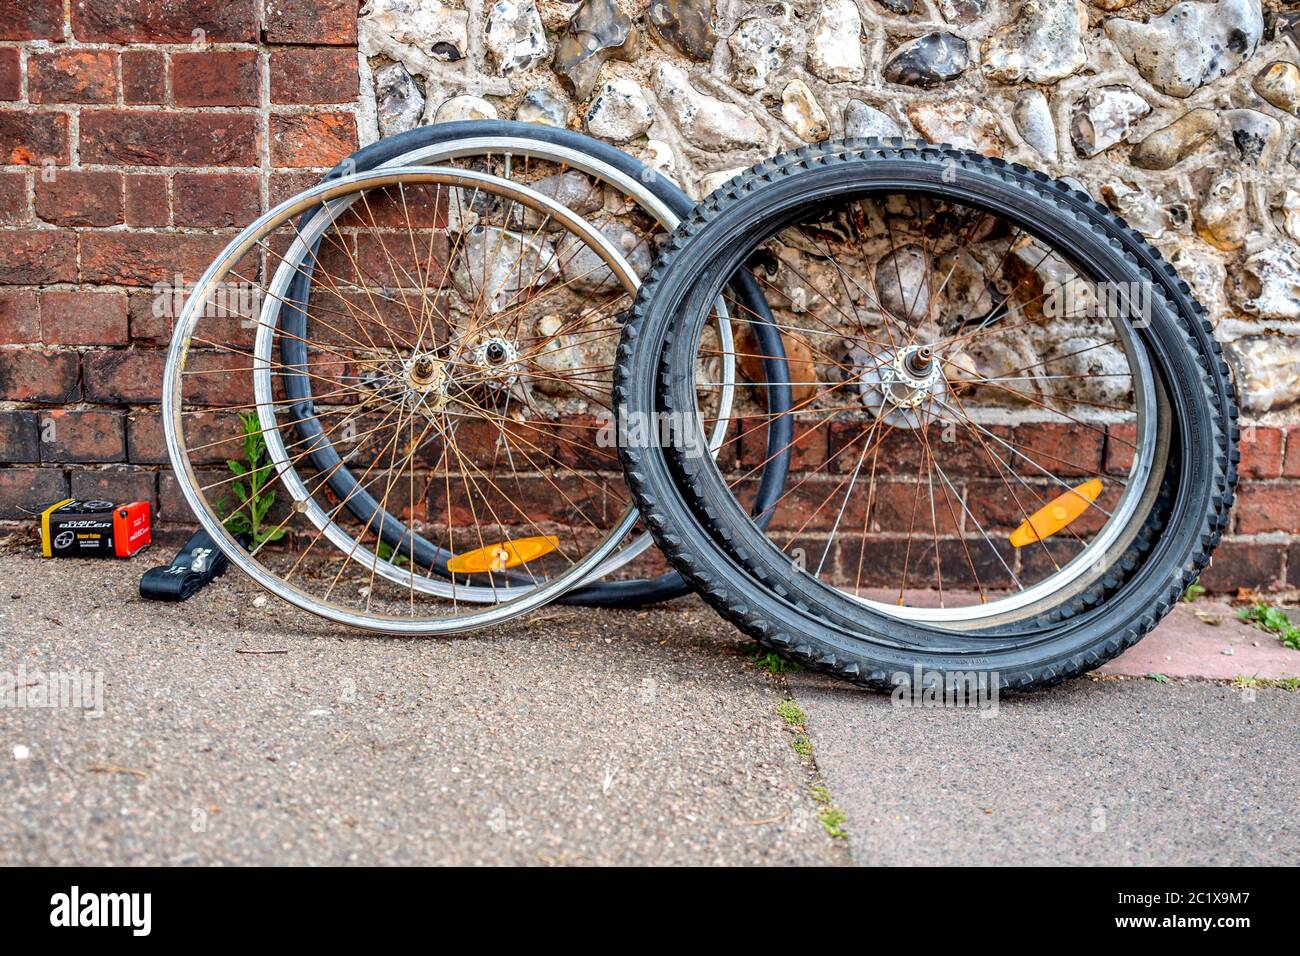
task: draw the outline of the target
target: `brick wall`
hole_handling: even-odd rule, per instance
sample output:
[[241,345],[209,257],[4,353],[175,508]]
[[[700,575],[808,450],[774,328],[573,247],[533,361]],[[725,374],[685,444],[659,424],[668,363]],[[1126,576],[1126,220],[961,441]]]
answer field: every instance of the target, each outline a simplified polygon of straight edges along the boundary
[[[0,0],[0,538],[23,548],[31,542],[31,510],[67,494],[149,499],[157,505],[161,526],[188,515],[166,470],[157,405],[169,327],[153,314],[154,283],[196,277],[229,236],[277,200],[308,184],[356,145],[358,93],[356,0]],[[1300,425],[1247,428],[1243,450],[1241,494],[1231,533],[1202,582],[1214,588],[1300,588]]]
[[162,525],[188,514],[166,469],[158,407],[169,320],[154,317],[155,283],[195,279],[233,234],[276,201],[317,180],[324,170],[356,148],[357,0],[0,0],[0,538],[24,548],[32,541],[31,511],[66,495],[150,500]]

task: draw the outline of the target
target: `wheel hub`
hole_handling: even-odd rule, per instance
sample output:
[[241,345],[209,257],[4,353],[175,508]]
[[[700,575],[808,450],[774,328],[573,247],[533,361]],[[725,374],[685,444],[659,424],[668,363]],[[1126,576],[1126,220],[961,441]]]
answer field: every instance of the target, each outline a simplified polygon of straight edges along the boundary
[[854,371],[858,376],[858,388],[863,405],[891,425],[910,428],[921,427],[939,415],[939,408],[947,393],[947,384],[942,372],[941,363],[928,345],[911,345],[895,350],[886,350],[874,355],[866,354],[861,357],[861,366]]
[[502,334],[494,332],[480,336],[469,350],[469,363],[475,367],[474,379],[479,383],[498,389],[508,389],[519,380],[522,370],[517,343]]
[[401,383],[405,389],[407,400],[416,405],[428,405],[436,408],[445,403],[448,386],[448,374],[444,363],[434,355],[427,353],[420,353],[410,357],[403,364]]

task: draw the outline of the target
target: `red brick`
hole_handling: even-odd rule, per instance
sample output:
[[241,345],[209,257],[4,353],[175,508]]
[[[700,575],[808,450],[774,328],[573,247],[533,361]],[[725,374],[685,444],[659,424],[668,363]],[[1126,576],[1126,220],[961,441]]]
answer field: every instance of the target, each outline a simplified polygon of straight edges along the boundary
[[155,409],[148,411],[133,411],[127,417],[126,425],[127,457],[131,462],[141,464],[166,464],[168,460],[162,423],[159,411]]
[[159,282],[172,282],[178,273],[188,281],[195,281],[226,244],[226,240],[218,236],[140,232],[114,232],[85,232],[82,237],[81,270],[82,281],[94,283],[112,283],[126,285],[152,285]]
[[[243,429],[237,413],[218,411],[186,411],[183,428],[188,460],[195,465],[224,465],[229,459],[242,456]],[[133,412],[127,417],[128,459],[134,463],[165,464],[169,462],[162,421],[159,410]]]
[[41,460],[45,462],[116,462],[125,460],[125,438],[124,411],[78,409],[50,409],[40,414]]
[[166,57],[162,52],[153,50],[128,50],[121,53],[121,76],[123,100],[128,105],[163,104],[165,96],[166,76]]
[[158,477],[159,495],[159,511],[158,516],[161,520],[173,514],[180,518],[190,513],[173,472],[169,470],[159,471]]
[[1229,539],[1220,543],[1214,554],[1211,566],[1200,574],[1197,581],[1211,591],[1234,593],[1240,588],[1267,590],[1280,586],[1282,575],[1282,558],[1287,546],[1281,544]]
[[0,225],[25,225],[30,219],[30,213],[27,192],[26,173],[20,172],[0,173]]
[[1055,476],[1094,476],[1100,474],[1103,462],[1103,453],[1106,434],[1104,428],[1075,424],[1060,424],[1052,422],[1035,422],[1015,427],[1011,442],[1016,452],[1003,448],[1009,458],[1014,460],[1015,470],[1025,475],[1045,477],[1044,470]]
[[321,179],[320,174],[312,172],[272,172],[269,180],[268,193],[269,204],[273,206],[319,183]]
[[1239,445],[1242,457],[1238,467],[1241,477],[1262,479],[1279,477],[1282,472],[1283,430],[1279,428],[1256,426],[1243,427]]
[[82,356],[84,389],[87,401],[115,404],[140,403],[156,403],[160,401],[165,353],[159,350],[130,349],[86,353]]
[[45,53],[31,53],[28,58],[28,100],[34,103],[111,103],[116,100],[117,78],[116,55],[110,51],[77,49]]
[[0,345],[9,344],[33,344],[40,341],[40,328],[37,292],[26,290],[0,290]]
[[1105,458],[1105,471],[1110,474],[1127,474],[1132,466],[1134,455],[1134,446],[1136,438],[1136,426],[1131,424],[1113,424],[1107,427]]
[[[924,481],[877,481],[873,484],[860,476],[854,492],[848,495],[850,476],[842,475],[828,481],[820,481],[808,476],[801,476],[787,483],[783,499],[774,516],[772,528],[804,531],[830,530],[839,518],[842,530],[861,529],[864,521],[869,519],[872,530],[908,532],[925,539],[932,538],[936,525],[941,536],[958,534],[963,512],[961,501],[944,486],[933,487],[934,514],[931,518],[930,484]],[[870,515],[865,514],[869,503],[871,507]]]
[[1278,531],[1300,535],[1300,497],[1293,483],[1250,483],[1239,486],[1236,506],[1237,530],[1239,534],[1250,534]]
[[[555,522],[586,527],[609,527],[621,514],[615,503],[604,495],[601,485],[582,481],[579,477],[557,476],[548,479],[539,477],[521,477],[510,481],[512,500],[527,503],[529,519],[538,522]],[[494,523],[486,512],[481,494],[472,499],[464,484],[453,480],[449,493],[445,484],[434,482],[430,484],[423,511],[446,523],[449,510],[452,523],[467,525],[473,523],[475,512],[483,523]],[[520,512],[494,493],[492,499],[494,515],[505,524],[525,525]],[[375,474],[378,490],[381,495],[388,478]],[[521,446],[515,446],[514,454],[519,455]],[[522,445],[523,450],[535,455],[532,450]]]
[[251,42],[257,41],[257,20],[253,0],[191,0],[185,3],[174,0],[75,0],[72,5],[71,23],[75,38],[84,42],[132,43]]
[[[932,426],[923,434],[914,429],[898,428],[888,431],[873,427],[873,421],[834,420],[821,428],[829,431],[829,468],[842,473],[852,473],[862,455],[864,473],[869,475],[873,466],[879,474],[915,477],[930,474],[929,455],[933,453],[951,480],[971,476],[997,476],[1024,463],[1007,445],[1013,441],[1011,430],[1003,426],[983,426],[983,431],[961,425],[952,427]],[[818,464],[813,459],[802,467],[816,469]],[[750,457],[751,463],[762,460]]]
[[70,493],[72,497],[83,499],[99,499],[122,503],[137,501],[148,501],[152,510],[156,510],[158,504],[156,471],[123,469],[84,471],[71,472]]
[[[798,419],[793,426],[793,435],[790,451],[790,470],[796,472],[811,470],[825,470],[828,466],[828,439],[829,426],[815,419]],[[738,440],[723,447],[728,449],[736,445],[742,474],[754,469],[756,474],[767,457],[767,429],[759,419],[740,420],[735,429]],[[840,458],[848,456],[852,452],[846,451],[829,465],[833,468]],[[720,458],[725,467],[726,458]]]
[[177,173],[173,179],[175,219],[177,226],[218,226],[245,227],[260,214],[259,178],[257,174],[223,174]]
[[1285,443],[1285,455],[1282,468],[1282,474],[1286,477],[1300,477],[1300,426],[1290,426],[1284,430],[1286,434]]
[[18,349],[0,351],[0,398],[9,400],[60,403],[74,402],[80,400],[78,354],[71,351]]
[[348,45],[356,43],[358,4],[357,0],[267,0],[265,12],[264,35],[267,42],[281,44],[312,44]]
[[49,178],[38,176],[35,183],[35,213],[41,220],[62,226],[110,226],[123,222],[122,174],[118,173],[77,170],[62,170]]
[[45,343],[52,345],[125,345],[128,341],[127,300],[124,292],[107,292],[44,290],[40,294],[41,326]]
[[125,220],[128,226],[137,227],[169,226],[170,220],[167,177],[162,174],[128,174],[125,178]]
[[70,158],[69,115],[62,112],[15,110],[0,111],[0,164],[27,165],[38,165],[47,160],[66,165]]
[[246,356],[229,352],[205,351],[191,351],[187,357],[186,369],[195,373],[188,377],[183,391],[186,404],[233,407],[253,403],[252,376],[245,371],[250,363]]
[[60,230],[19,230],[0,231],[0,284],[34,285],[76,281],[77,238],[75,234]]
[[0,414],[0,462],[10,463],[17,462],[36,462],[40,461],[39,432],[36,412],[25,410],[2,410]]
[[135,110],[106,110],[82,114],[80,119],[81,159],[87,163],[135,165],[220,166],[258,166],[257,118],[250,114],[139,111]]
[[[827,565],[833,571],[822,576],[848,584],[859,583],[865,587],[887,588],[895,592],[902,585],[906,566],[908,588],[936,588],[941,578],[945,589],[962,588],[974,589],[977,580],[983,588],[1007,588],[1013,584],[1005,566],[1014,566],[1014,554],[1009,545],[1001,542],[996,555],[982,539],[967,539],[964,546],[960,540],[940,540],[937,547],[933,539],[915,539],[909,549],[907,540],[869,538],[865,540],[858,534],[837,535],[834,553],[839,555]],[[815,566],[821,557],[821,542],[806,542],[806,561]],[[936,549],[939,567],[936,573]]]
[[171,66],[173,101],[178,106],[252,106],[258,104],[258,65],[256,51],[201,51],[172,53]]
[[[173,472],[168,469],[158,472],[159,496],[159,517],[170,526],[193,527],[198,526],[191,510],[183,495]],[[225,470],[205,469],[196,472],[196,477],[200,484],[211,485],[229,477],[229,472]],[[229,484],[215,486],[207,493],[215,496],[214,500],[230,500]]]
[[23,40],[38,39],[63,40],[63,0],[0,0],[0,40]]
[[312,114],[280,115],[271,117],[271,163],[281,167],[332,167],[356,149],[356,129],[354,116],[350,113],[324,112]]
[[0,468],[0,519],[19,520],[31,520],[34,513],[38,514],[46,507],[68,497],[68,480],[64,470],[51,468]]
[[129,293],[128,314],[131,337],[135,342],[157,346],[165,346],[169,344],[173,327],[173,318],[167,311],[170,306],[171,296],[166,294],[160,295],[151,290],[134,290]]
[[317,104],[350,103],[357,101],[359,87],[358,59],[354,49],[330,47],[310,47],[277,49],[269,57],[270,92],[272,102],[288,104]]
[[21,59],[20,50],[16,47],[0,48],[0,101],[17,101],[21,95]]
[[[1017,527],[1031,515],[1064,492],[1061,486],[1044,479],[1027,479],[985,480],[971,482],[968,487],[968,502],[969,514],[966,524],[968,531],[994,531],[1001,535]],[[1122,485],[1114,483],[1106,486],[1095,508],[1088,508],[1061,533],[1062,540],[1074,539],[1078,536],[1085,536],[1100,529],[1107,520],[1106,512],[1113,512],[1116,500],[1122,492]]]

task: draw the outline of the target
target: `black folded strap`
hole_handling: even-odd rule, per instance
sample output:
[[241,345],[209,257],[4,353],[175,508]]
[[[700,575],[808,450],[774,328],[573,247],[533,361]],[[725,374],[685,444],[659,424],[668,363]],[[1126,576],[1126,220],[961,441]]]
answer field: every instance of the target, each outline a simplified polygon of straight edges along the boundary
[[225,572],[229,565],[229,561],[206,531],[200,529],[189,540],[169,565],[152,568],[142,576],[139,587],[141,596],[148,599],[167,601],[184,601]]

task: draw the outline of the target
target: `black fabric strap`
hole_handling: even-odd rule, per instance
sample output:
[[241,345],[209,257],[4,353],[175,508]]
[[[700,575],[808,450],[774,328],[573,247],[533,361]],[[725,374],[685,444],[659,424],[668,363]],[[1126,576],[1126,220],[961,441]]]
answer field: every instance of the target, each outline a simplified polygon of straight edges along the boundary
[[200,529],[189,540],[169,565],[152,568],[142,576],[139,587],[141,596],[148,599],[167,601],[184,601],[227,570],[229,562],[206,531]]

